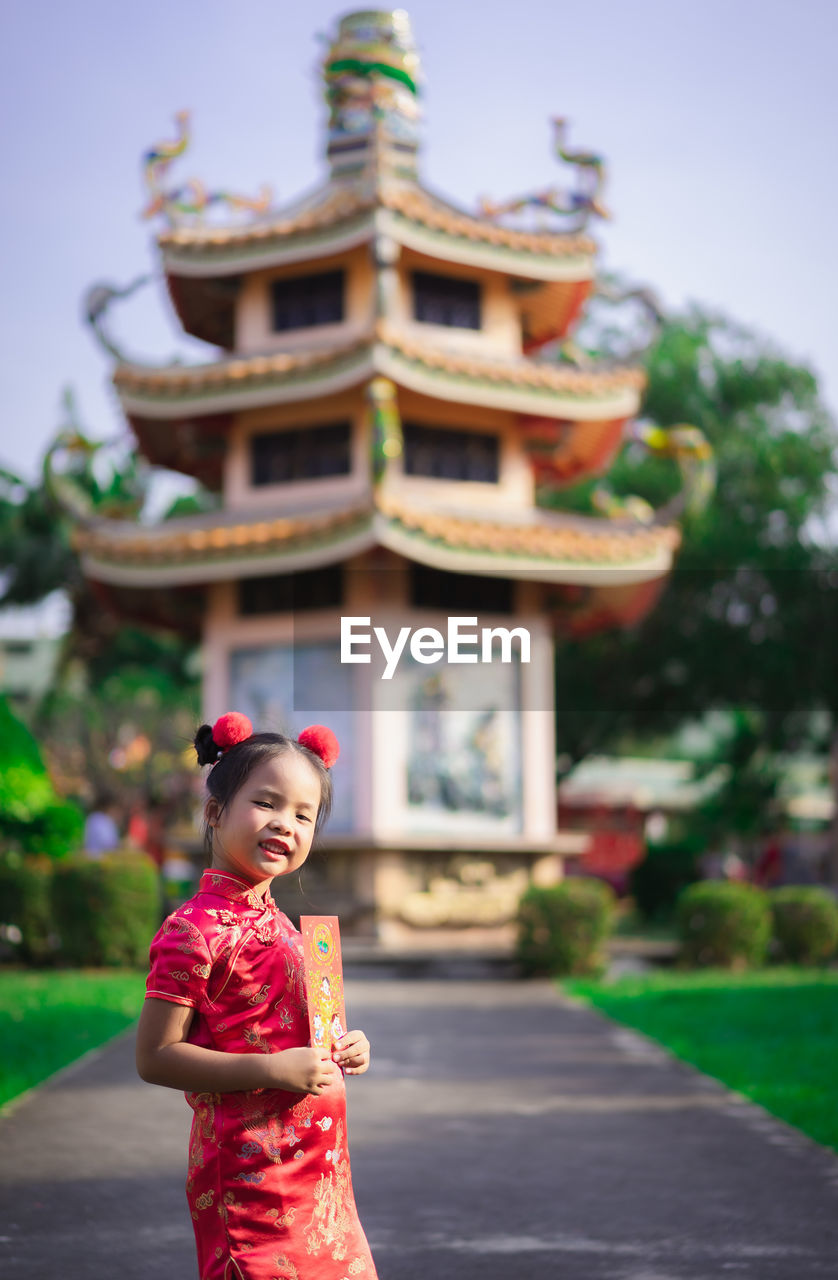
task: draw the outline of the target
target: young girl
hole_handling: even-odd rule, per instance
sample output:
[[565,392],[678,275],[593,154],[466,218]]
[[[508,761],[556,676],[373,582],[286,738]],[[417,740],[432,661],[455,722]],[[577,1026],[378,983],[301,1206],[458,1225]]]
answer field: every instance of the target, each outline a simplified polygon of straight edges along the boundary
[[306,861],[315,834],[329,813],[332,787],[329,769],[340,750],[332,732],[318,725],[305,730],[296,741],[274,733],[254,733],[247,718],[233,712],[198,730],[195,740],[199,763],[208,765],[205,837],[211,862],[196,895],[167,918],[151,945],[151,968],[137,1042],[137,1070],[145,1081],[184,1090],[193,1110],[187,1191],[197,1243],[201,1280],[373,1280],[376,1270],[355,1207],[348,1157],[343,1073],[362,1074],[369,1066],[369,1043],[361,1030],[342,1035],[332,1053],[310,1047],[302,946],[299,932],[275,905],[269,890],[273,878],[290,874]]

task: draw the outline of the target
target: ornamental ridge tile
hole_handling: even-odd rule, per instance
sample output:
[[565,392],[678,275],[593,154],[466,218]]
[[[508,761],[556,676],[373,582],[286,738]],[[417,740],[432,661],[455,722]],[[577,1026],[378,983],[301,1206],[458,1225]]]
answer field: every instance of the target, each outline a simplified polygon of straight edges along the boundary
[[[80,552],[114,564],[126,565],[205,562],[210,559],[222,560],[237,552],[259,555],[272,551],[295,553],[328,539],[337,547],[361,526],[370,526],[375,514],[409,534],[453,549],[524,558],[546,562],[612,566],[629,565],[664,551],[674,553],[680,541],[680,531],[674,526],[615,525],[607,520],[575,517],[541,510],[511,514],[500,520],[424,507],[379,492],[369,503],[324,515],[247,521],[184,530],[167,528],[166,523],[141,530],[129,522],[101,521],[95,526],[76,529],[74,543]],[[133,532],[126,534],[123,523]]]
[[664,550],[674,553],[680,541],[680,531],[674,526],[626,526],[618,528],[606,521],[598,528],[561,515],[535,512],[542,518],[516,524],[418,509],[392,499],[379,499],[379,509],[408,532],[458,549],[563,562],[611,565],[629,564]]
[[158,236],[159,248],[177,254],[193,252],[202,253],[252,246],[304,236],[356,219],[381,207],[407,221],[454,238],[520,252],[551,257],[592,257],[596,252],[596,242],[584,234],[563,232],[533,232],[506,227],[487,218],[457,209],[416,184],[382,184],[375,193],[360,187],[331,187],[301,208],[244,226],[204,226],[182,227],[165,231]]
[[377,340],[394,354],[419,366],[431,374],[453,375],[499,387],[553,391],[586,399],[621,390],[643,390],[647,378],[640,368],[623,368],[592,371],[537,362],[525,357],[489,357],[445,351],[403,335],[387,325],[379,324],[374,332],[343,346],[297,354],[281,353],[240,356],[206,365],[147,368],[122,364],[114,373],[114,384],[120,392],[173,397],[253,384],[269,380],[279,383],[303,375],[320,373],[373,347]]
[[[258,554],[285,548],[299,549],[349,532],[370,517],[369,507],[356,507],[320,515],[267,520],[262,519],[188,529],[173,529],[165,523],[143,529],[126,521],[101,521],[89,527],[76,526],[73,537],[74,547],[82,553],[122,563],[165,563],[176,561],[180,563],[226,557],[235,552],[248,551]],[[121,525],[127,525],[132,532],[127,532]]]

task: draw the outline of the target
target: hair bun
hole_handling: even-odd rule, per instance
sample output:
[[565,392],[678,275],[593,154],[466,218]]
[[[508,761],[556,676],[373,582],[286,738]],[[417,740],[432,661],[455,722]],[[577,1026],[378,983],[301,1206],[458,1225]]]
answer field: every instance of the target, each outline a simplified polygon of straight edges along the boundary
[[218,748],[214,740],[212,726],[203,723],[196,732],[193,742],[197,755],[197,763],[201,766],[214,763],[218,757]]
[[223,715],[217,719],[212,729],[212,737],[217,747],[223,751],[245,740],[253,735],[253,727],[249,718],[241,712],[231,712]]
[[327,768],[331,768],[339,757],[340,749],[338,741],[332,730],[322,725],[310,725],[299,734],[298,742],[320,757]]

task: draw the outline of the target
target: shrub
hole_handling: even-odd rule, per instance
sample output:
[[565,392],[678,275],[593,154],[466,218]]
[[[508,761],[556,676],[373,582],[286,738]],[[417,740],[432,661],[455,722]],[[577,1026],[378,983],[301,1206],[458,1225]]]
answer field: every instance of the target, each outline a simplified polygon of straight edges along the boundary
[[730,882],[704,881],[690,886],[680,894],[676,908],[676,922],[681,944],[679,963],[682,967],[717,966],[739,969],[764,963],[771,933],[771,914],[768,894],[754,885]]
[[8,851],[0,855],[0,924],[3,928],[5,939],[16,948],[16,955],[25,962],[37,964],[46,962],[53,956],[57,945],[51,907],[51,879],[54,864],[49,857],[24,856],[15,851]]
[[516,956],[524,975],[599,975],[606,966],[602,946],[610,931],[616,895],[609,885],[595,878],[576,876],[550,887],[530,886],[523,894],[519,905]]
[[47,854],[52,857],[63,856],[80,843],[84,824],[83,813],[77,804],[59,800],[41,758],[37,744],[27,728],[13,715],[4,699],[0,697],[0,838],[5,846],[27,853]]
[[838,950],[838,904],[828,891],[815,886],[788,886],[770,891],[769,896],[773,927],[771,946],[772,960],[803,965],[815,965],[827,962]]
[[696,840],[686,840],[677,842],[649,843],[644,859],[631,870],[628,889],[635,902],[638,912],[648,920],[656,920],[671,917],[680,893],[689,885],[699,880],[700,873],[696,865],[703,846]]
[[62,960],[69,965],[143,967],[147,964],[149,943],[162,917],[159,879],[155,863],[145,855],[118,851],[98,861],[74,859],[56,864],[53,880],[53,908]]

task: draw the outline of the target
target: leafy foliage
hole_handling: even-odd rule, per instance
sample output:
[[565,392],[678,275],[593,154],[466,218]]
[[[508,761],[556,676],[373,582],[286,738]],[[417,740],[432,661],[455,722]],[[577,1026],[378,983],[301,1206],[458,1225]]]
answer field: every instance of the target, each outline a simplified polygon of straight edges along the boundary
[[[703,513],[683,519],[683,542],[673,573],[655,609],[636,627],[558,642],[556,659],[557,735],[560,750],[575,759],[612,746],[622,738],[665,734],[717,707],[739,708],[746,719],[734,755],[727,814],[718,810],[715,825],[728,820],[744,768],[752,768],[748,783],[760,803],[771,794],[773,780],[749,762],[759,749],[794,749],[806,742],[813,710],[824,708],[838,725],[838,666],[833,657],[838,627],[838,551],[813,537],[829,510],[838,460],[838,436],[811,371],[790,361],[763,340],[723,317],[694,310],[666,322],[648,361],[647,415],[664,426],[687,421],[701,428],[714,448],[718,472],[716,494]],[[675,492],[676,476],[629,444],[608,475],[609,484],[620,496],[635,492],[658,508]],[[557,496],[556,505],[584,507],[584,493]],[[742,805],[740,827],[752,821],[756,805],[748,818]]]
[[806,965],[816,965],[828,962],[838,952],[838,905],[830,893],[815,886],[789,886],[772,891],[770,898],[773,921],[772,956],[778,961]]
[[524,975],[600,974],[605,966],[603,946],[612,925],[616,896],[612,888],[601,880],[585,877],[571,877],[554,886],[530,886],[522,896],[519,906],[516,957]]
[[760,965],[765,961],[771,934],[771,912],[767,892],[749,884],[706,881],[689,886],[680,896],[677,904],[676,921],[681,943],[679,964],[686,967],[705,966],[729,967],[734,969]]
[[649,921],[670,919],[680,894],[688,885],[700,879],[698,860],[705,846],[701,836],[690,835],[679,841],[649,842],[645,857],[630,871],[629,890],[642,917]]
[[[72,624],[63,646],[54,684],[36,712],[33,723],[59,791],[89,799],[101,789],[113,793],[126,810],[131,804],[174,806],[179,817],[188,806],[191,772],[182,758],[200,711],[195,647],[188,638],[132,626],[106,610],[85,577],[71,543],[74,510],[88,510],[97,516],[140,519],[152,495],[154,472],[136,452],[90,440],[84,434],[70,393],[64,400],[64,420],[44,458],[41,478],[31,486],[7,470],[0,473],[0,604],[34,604],[59,587],[67,592],[72,608]],[[75,808],[76,824],[71,833],[59,812],[48,813],[47,798],[56,799],[33,739],[28,749],[15,742],[14,757],[0,779],[0,804],[7,818],[28,830],[14,833],[18,847],[42,852],[80,842],[81,814]],[[162,517],[205,509],[216,500],[199,489],[190,499],[179,498]],[[34,747],[34,773],[25,773]]]
[[52,860],[42,856],[22,856],[17,851],[0,852],[0,924],[7,939],[16,942],[16,956],[28,963],[38,964],[51,960],[56,948],[51,906]]
[[31,733],[13,714],[4,699],[0,697],[0,843],[5,849],[59,856],[64,855],[79,844],[84,819],[77,805],[60,801],[42,759],[39,748]]
[[52,897],[54,917],[60,940],[60,955],[64,963],[80,966],[144,967],[148,958],[148,942],[160,924],[162,909],[157,871],[153,861],[143,856],[121,851],[94,863],[78,858],[58,865],[53,876]]

